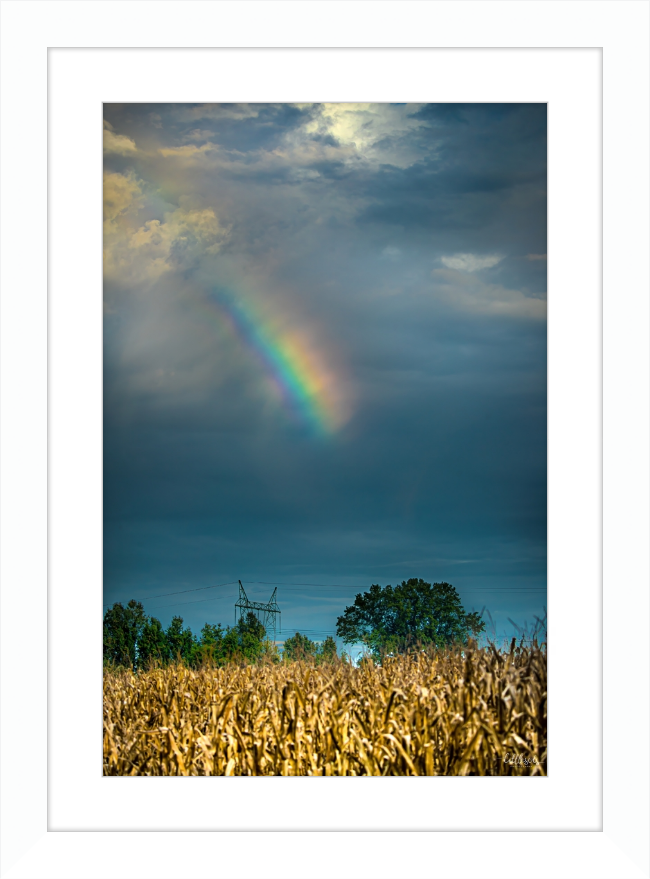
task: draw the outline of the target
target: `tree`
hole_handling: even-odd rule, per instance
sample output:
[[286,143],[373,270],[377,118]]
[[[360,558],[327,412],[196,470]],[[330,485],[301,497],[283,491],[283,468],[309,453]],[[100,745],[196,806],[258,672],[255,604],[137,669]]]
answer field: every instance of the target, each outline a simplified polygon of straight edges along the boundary
[[147,619],[142,603],[131,599],[125,608],[119,601],[105,612],[103,623],[103,654],[104,662],[135,668],[137,660],[137,647]]
[[199,667],[207,663],[215,663],[220,664],[223,659],[223,640],[224,632],[220,624],[218,625],[207,623],[203,626],[199,638],[195,640],[192,652],[190,663],[193,667]]
[[333,662],[337,657],[337,648],[335,639],[331,636],[327,636],[324,642],[320,645],[319,654],[319,658],[321,662]]
[[470,636],[477,636],[486,626],[477,613],[468,614],[464,611],[458,593],[453,586],[445,582],[431,584],[419,579],[413,578],[393,587],[373,584],[368,592],[357,594],[353,605],[347,607],[337,621],[337,633],[346,644],[364,643],[377,660],[384,653],[401,652],[418,645],[431,645],[439,647],[456,643],[466,643]]
[[202,628],[199,642],[201,646],[208,647],[213,647],[218,645],[222,641],[223,635],[223,630],[220,624],[216,625],[207,623]]
[[283,648],[283,655],[287,660],[291,661],[315,659],[318,651],[318,645],[306,636],[296,631],[295,635],[285,640]]
[[465,621],[467,626],[468,632],[473,638],[477,638],[479,634],[485,630],[486,624],[481,618],[480,614],[476,612],[471,612],[466,615]]
[[275,659],[275,649],[266,639],[266,630],[254,613],[249,611],[246,615],[241,617],[234,628],[227,627],[225,631],[219,626],[207,624],[202,628],[201,637],[195,648],[195,663],[199,663],[209,657],[219,665],[232,661],[246,660],[250,662],[254,662],[265,656]]
[[169,660],[170,656],[169,647],[165,632],[159,620],[154,617],[147,617],[143,627],[137,647],[137,664],[138,668],[146,668],[153,662],[164,664]]
[[295,635],[285,640],[283,651],[284,658],[290,661],[303,660],[309,660],[313,661],[317,664],[333,661],[337,656],[336,642],[330,635],[321,643],[316,642],[296,631]]
[[245,616],[241,616],[235,629],[237,633],[237,644],[242,657],[252,662],[260,658],[263,651],[263,643],[266,638],[266,629],[253,612],[248,611]]
[[192,660],[193,650],[195,646],[195,639],[189,627],[183,629],[183,618],[179,616],[174,616],[165,634],[169,658],[173,661],[182,661],[189,664]]

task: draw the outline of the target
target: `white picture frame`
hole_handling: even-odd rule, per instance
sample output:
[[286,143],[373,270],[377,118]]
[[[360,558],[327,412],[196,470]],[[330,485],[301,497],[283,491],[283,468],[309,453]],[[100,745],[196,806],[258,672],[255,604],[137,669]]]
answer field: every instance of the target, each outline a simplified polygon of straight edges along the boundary
[[[2,413],[2,877],[319,876],[648,877],[648,650],[649,416],[648,2],[599,2],[289,2],[14,2],[2,4],[2,304],[1,395]],[[151,100],[541,100],[549,102],[549,777],[515,783],[501,779],[266,780],[224,781],[102,778],[100,753],[101,461],[101,102]],[[635,727],[635,740],[620,739],[621,714]],[[393,831],[387,838],[362,836],[369,831]],[[601,118],[604,179],[601,208]]]

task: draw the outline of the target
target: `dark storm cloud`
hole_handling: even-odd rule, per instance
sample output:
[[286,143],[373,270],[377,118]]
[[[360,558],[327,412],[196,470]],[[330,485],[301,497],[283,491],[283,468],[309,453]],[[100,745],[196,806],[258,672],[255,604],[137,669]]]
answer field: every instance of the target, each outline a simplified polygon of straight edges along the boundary
[[[466,601],[521,619],[541,610],[546,566],[546,109],[544,105],[223,105],[112,105],[106,107],[105,190],[108,207],[105,229],[105,601],[241,579],[349,583],[358,589],[411,576],[455,582]],[[296,413],[284,411],[247,345],[227,332],[205,297],[218,286],[230,289],[291,332],[304,330],[333,372],[346,406],[332,435],[316,436]],[[322,603],[308,611],[299,593],[286,592],[287,607],[296,619],[331,628],[342,607]],[[183,612],[193,626],[231,606],[230,599],[159,613]]]

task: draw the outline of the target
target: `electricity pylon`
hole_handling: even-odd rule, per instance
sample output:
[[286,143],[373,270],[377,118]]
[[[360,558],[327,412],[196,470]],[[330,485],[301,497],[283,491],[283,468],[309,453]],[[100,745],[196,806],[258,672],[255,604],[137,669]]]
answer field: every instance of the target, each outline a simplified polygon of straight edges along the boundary
[[253,612],[260,622],[264,627],[268,638],[272,629],[273,635],[273,642],[275,643],[277,634],[276,629],[276,618],[279,624],[279,629],[281,633],[281,612],[276,600],[277,586],[273,592],[271,598],[268,603],[263,603],[250,601],[247,596],[240,579],[239,582],[239,598],[235,605],[235,623],[248,612]]

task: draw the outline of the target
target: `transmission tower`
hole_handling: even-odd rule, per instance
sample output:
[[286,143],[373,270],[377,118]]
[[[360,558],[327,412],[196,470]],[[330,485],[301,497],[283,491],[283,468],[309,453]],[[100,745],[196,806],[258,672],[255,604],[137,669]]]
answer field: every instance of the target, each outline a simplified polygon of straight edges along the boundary
[[240,579],[239,582],[239,598],[235,605],[235,624],[246,614],[250,612],[254,613],[260,623],[264,626],[268,638],[273,631],[273,642],[275,643],[277,634],[276,627],[276,619],[279,625],[279,630],[281,633],[281,612],[276,600],[277,586],[273,592],[271,598],[268,603],[263,603],[250,601],[247,596]]

